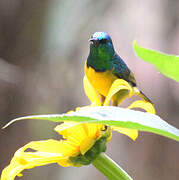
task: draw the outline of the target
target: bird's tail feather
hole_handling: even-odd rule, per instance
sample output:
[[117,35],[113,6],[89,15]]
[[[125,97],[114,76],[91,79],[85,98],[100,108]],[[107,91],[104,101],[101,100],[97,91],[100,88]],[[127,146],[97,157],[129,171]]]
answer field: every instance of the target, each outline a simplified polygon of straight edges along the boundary
[[153,103],[141,90],[139,96],[145,100],[151,103],[152,105]]
[[140,96],[140,97],[146,101],[151,103],[152,104],[153,104],[151,100],[141,91],[136,87],[134,89],[136,95]]

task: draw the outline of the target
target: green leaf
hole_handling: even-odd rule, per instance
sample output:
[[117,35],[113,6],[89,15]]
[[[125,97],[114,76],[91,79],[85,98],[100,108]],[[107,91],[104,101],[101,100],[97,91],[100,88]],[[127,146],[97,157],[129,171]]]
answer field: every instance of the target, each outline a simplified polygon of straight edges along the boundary
[[111,106],[97,106],[99,107],[94,107],[82,108],[78,111],[65,114],[40,115],[28,116],[17,118],[8,123],[4,128],[5,128],[14,122],[21,120],[28,119],[36,119],[47,120],[56,122],[67,121],[74,121],[86,123],[97,123],[116,126],[133,129],[136,129],[142,131],[150,132],[164,136],[175,140],[179,141],[179,130],[176,128],[170,125],[159,117],[159,116],[152,114],[123,108]]
[[179,82],[179,56],[172,55],[166,54],[153,50],[145,48],[142,47],[138,45],[136,41],[134,41],[133,46],[135,51],[138,56],[139,57],[143,60],[148,62],[152,64],[162,73],[166,76],[175,80]]

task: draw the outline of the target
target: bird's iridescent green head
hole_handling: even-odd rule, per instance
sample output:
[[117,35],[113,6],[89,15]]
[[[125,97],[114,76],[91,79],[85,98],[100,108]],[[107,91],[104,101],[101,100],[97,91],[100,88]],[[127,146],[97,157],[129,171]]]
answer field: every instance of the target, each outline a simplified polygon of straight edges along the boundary
[[109,69],[110,63],[111,65],[110,61],[112,61],[114,56],[115,52],[111,38],[107,33],[103,32],[95,32],[91,37],[89,40],[90,44],[90,52],[87,61],[87,65],[92,67],[100,71],[104,71],[104,69]]

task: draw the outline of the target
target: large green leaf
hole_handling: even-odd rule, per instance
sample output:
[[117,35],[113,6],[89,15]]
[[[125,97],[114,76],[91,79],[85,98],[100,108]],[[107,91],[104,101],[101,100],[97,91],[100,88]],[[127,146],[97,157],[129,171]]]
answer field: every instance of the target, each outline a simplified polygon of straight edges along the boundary
[[17,118],[13,120],[4,127],[4,128],[17,121],[27,119],[36,119],[47,120],[56,122],[65,121],[73,121],[82,122],[97,123],[116,126],[128,128],[135,129],[142,131],[150,132],[164,136],[179,141],[179,130],[176,128],[170,125],[166,122],[156,115],[138,111],[111,106],[97,106],[99,107],[94,107],[82,108],[81,110],[74,112],[69,113],[71,114],[60,114],[44,115],[28,116]]
[[134,41],[133,46],[134,44],[134,49],[136,53],[139,57],[145,61],[146,61],[152,64],[162,73],[166,76],[173,79],[177,81],[179,81],[179,56],[172,55],[166,54],[156,51],[149,49],[144,48],[138,45],[136,41]]

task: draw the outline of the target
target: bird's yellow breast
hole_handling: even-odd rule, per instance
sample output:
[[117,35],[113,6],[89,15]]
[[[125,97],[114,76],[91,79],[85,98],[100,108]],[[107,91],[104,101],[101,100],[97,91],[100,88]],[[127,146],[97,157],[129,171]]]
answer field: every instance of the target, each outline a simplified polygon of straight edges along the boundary
[[89,67],[88,68],[85,62],[85,74],[87,77],[92,86],[93,86],[98,93],[104,96],[107,96],[109,90],[114,80],[115,80],[118,78],[114,75],[113,75],[111,71],[100,72],[96,72],[93,68]]

